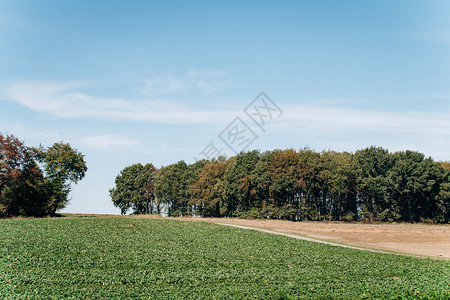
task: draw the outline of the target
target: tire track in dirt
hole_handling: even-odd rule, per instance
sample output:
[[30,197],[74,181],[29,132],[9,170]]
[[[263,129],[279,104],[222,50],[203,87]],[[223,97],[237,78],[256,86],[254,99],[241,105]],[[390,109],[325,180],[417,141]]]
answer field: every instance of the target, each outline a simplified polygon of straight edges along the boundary
[[319,243],[328,245],[340,247],[352,249],[373,252],[387,254],[406,255],[413,256],[417,256],[412,254],[407,253],[403,253],[389,252],[380,250],[372,249],[365,248],[342,244],[336,243],[331,242],[313,238],[297,235],[275,231],[259,228],[250,227],[241,225],[223,223],[219,223],[213,222],[216,224],[233,227],[242,229],[253,230],[257,231],[271,234],[284,236],[296,239],[302,240]]
[[[297,222],[278,220],[266,220],[258,219],[254,220],[231,218],[212,218],[190,217],[177,218],[167,217],[169,219],[188,221],[201,221],[251,230],[258,230],[262,232],[286,236],[292,238],[364,251],[428,258],[440,260],[450,260],[450,224],[428,224],[420,223],[416,224],[406,223],[352,223],[319,221],[303,221]],[[157,217],[155,216],[133,216],[140,218]]]

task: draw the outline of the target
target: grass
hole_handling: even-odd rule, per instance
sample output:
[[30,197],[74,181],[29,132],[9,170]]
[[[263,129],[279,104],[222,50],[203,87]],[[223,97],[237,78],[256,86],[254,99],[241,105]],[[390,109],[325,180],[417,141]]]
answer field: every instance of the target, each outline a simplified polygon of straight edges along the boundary
[[28,219],[0,220],[0,298],[12,299],[109,298],[123,299],[130,298],[182,298],[189,299],[202,298],[213,299],[248,298],[252,299],[317,298],[371,299],[376,298],[401,299],[450,299],[450,262],[368,252],[314,243],[253,231],[222,226],[208,223],[158,219],[142,219],[122,217],[65,217],[49,219]]

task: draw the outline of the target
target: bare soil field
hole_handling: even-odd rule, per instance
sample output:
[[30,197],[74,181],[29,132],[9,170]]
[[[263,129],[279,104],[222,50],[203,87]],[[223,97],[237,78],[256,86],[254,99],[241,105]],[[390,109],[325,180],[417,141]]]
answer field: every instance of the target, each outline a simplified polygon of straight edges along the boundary
[[405,224],[367,224],[332,222],[311,222],[307,221],[297,222],[273,220],[255,220],[216,218],[183,218],[186,219],[245,226],[309,237],[321,240],[330,241],[365,248],[377,249],[429,257],[438,258],[450,259],[450,225]]

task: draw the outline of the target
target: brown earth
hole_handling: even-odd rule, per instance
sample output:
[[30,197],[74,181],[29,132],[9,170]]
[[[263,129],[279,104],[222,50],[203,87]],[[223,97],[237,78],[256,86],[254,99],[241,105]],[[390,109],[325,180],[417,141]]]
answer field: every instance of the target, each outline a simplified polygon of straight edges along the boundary
[[[315,239],[319,241],[326,241],[363,248],[379,250],[419,256],[425,256],[440,259],[450,259],[450,224],[439,225],[399,223],[390,224],[386,223],[376,224],[349,223],[339,222],[315,222],[307,221],[297,222],[274,220],[253,220],[226,218],[210,218],[187,217],[183,218],[169,218],[171,219],[187,221],[202,221],[242,226],[273,231],[277,233],[285,233],[293,235]],[[134,216],[126,216],[133,218],[162,218],[154,215],[136,215]],[[87,216],[104,216],[106,215],[66,214],[64,215]],[[122,216],[112,215],[110,217],[120,217]]]
[[368,224],[333,222],[311,222],[307,221],[297,222],[274,220],[254,220],[219,218],[183,218],[183,220],[194,220],[245,226],[255,228],[260,228],[273,231],[309,237],[321,240],[329,241],[364,248],[376,249],[436,258],[450,259],[450,225],[406,224]]

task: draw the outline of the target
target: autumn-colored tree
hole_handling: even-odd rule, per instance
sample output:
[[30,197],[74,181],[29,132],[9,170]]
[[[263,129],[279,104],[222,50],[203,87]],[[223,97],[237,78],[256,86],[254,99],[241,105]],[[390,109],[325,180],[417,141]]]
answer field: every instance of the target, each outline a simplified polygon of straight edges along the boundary
[[0,216],[27,215],[39,216],[47,214],[47,205],[45,197],[46,184],[42,174],[33,158],[32,154],[22,141],[12,135],[5,136],[0,133]]
[[182,161],[162,168],[156,176],[154,188],[156,199],[166,207],[169,215],[174,216],[193,215],[219,217],[247,217],[298,220],[340,220],[351,221],[355,220],[404,221],[417,221],[448,222],[450,207],[450,163],[437,163],[418,152],[408,151],[391,153],[386,149],[374,146],[353,153],[329,151],[319,153],[308,148],[297,151],[290,149],[261,152],[257,151],[243,152],[227,160],[223,159],[198,162],[188,165]]
[[222,217],[225,212],[226,214],[226,206],[224,205],[225,195],[225,172],[232,160],[223,161],[214,161],[204,166],[199,173],[197,179],[190,187],[190,191],[191,197],[190,204],[195,206],[195,214],[204,217]]
[[[28,148],[24,143],[14,136],[0,134],[0,215],[8,216],[19,215],[33,216],[54,215],[58,209],[64,208],[68,201],[68,195],[70,191],[70,183],[79,181],[83,178],[87,168],[82,154],[71,148],[69,144],[57,143],[47,149],[41,148]],[[42,164],[43,170],[40,169],[38,163]]]

